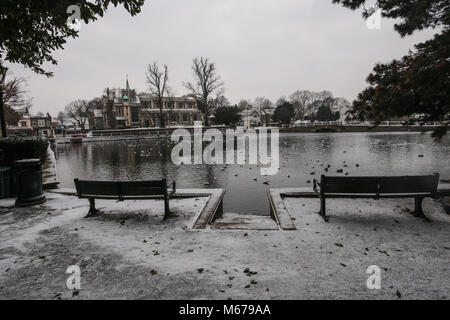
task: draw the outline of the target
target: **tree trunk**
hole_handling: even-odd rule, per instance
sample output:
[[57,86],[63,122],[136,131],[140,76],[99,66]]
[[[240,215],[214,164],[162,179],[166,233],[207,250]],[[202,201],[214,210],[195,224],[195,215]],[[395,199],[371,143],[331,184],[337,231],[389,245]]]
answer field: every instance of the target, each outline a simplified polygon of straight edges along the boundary
[[5,112],[3,100],[3,89],[6,75],[7,71],[7,68],[0,65],[0,73],[1,71],[0,78],[0,118],[1,136],[5,138],[7,137],[6,124]]
[[162,108],[160,108],[160,126],[161,128],[165,128],[165,121]]
[[165,128],[165,121],[163,113],[163,103],[162,98],[159,98],[158,101],[158,105],[160,113],[159,115],[160,125],[161,128]]
[[5,112],[4,108],[3,99],[3,87],[0,83],[0,121],[1,133],[1,137],[7,137],[6,126]]
[[204,110],[205,122],[205,127],[208,127],[209,125],[209,112],[207,102],[205,105],[204,103],[204,108],[205,112]]

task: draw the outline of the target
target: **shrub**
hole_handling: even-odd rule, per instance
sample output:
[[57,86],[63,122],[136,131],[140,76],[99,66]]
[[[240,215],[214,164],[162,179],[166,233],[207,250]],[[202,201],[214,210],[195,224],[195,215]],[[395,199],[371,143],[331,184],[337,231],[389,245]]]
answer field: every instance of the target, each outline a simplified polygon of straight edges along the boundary
[[47,156],[48,140],[41,138],[27,138],[11,136],[6,138],[0,138],[0,166],[4,166],[13,167],[14,161],[18,160],[36,158],[40,159],[42,164],[44,164]]
[[221,106],[223,107],[218,107],[215,111],[215,117],[214,121],[216,125],[217,124],[222,125],[220,124],[228,125],[235,124],[239,122],[241,118],[241,115],[239,114],[239,110],[237,106],[233,107],[229,106]]

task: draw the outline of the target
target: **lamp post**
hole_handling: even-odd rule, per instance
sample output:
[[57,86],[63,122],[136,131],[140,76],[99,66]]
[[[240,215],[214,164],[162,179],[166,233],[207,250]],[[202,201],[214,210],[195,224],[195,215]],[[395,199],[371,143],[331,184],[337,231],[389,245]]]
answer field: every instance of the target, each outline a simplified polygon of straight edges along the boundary
[[250,105],[248,103],[247,106],[247,129],[250,129],[250,124],[249,109]]

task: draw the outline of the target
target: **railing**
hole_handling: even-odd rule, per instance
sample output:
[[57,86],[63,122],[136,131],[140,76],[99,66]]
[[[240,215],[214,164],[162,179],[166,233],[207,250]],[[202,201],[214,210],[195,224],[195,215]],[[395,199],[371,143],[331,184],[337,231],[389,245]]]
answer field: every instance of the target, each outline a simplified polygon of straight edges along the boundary
[[[291,126],[296,127],[305,127],[326,126],[375,126],[375,122],[367,121],[362,122],[360,121],[314,121],[316,122],[304,123],[295,123]],[[378,124],[378,126],[432,126],[434,127],[442,125],[438,122],[418,122],[396,121],[383,121]]]
[[[166,136],[172,134],[172,132],[178,129],[185,129],[190,132],[194,132],[194,126],[187,126],[183,127],[179,127],[159,128],[137,128],[119,129],[99,130],[95,130],[91,132],[94,137],[97,136],[103,137],[106,136],[143,136],[147,135],[160,136]],[[206,131],[206,130],[211,128],[218,129],[223,131],[231,127],[223,126],[211,126],[209,127],[202,127],[202,131]]]

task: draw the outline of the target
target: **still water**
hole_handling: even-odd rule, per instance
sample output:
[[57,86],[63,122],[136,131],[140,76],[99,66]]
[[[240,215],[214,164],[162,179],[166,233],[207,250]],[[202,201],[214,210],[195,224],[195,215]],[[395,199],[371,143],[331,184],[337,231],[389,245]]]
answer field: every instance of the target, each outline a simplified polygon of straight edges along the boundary
[[[177,181],[177,188],[225,188],[224,210],[227,212],[269,214],[269,208],[266,190],[270,187],[312,187],[312,180],[324,173],[330,175],[374,175],[407,175],[440,173],[442,179],[450,179],[450,137],[446,137],[440,142],[434,142],[430,134],[408,133],[294,133],[280,135],[280,170],[276,176],[261,176],[259,168],[255,165],[218,165],[214,166],[204,165],[174,165],[171,160],[171,144],[154,140],[118,141],[75,144],[59,144],[56,148],[59,178],[61,182],[61,187],[74,188],[73,179],[108,180],[148,180],[165,178],[169,181]],[[336,173],[341,168],[344,173]],[[329,165],[328,172],[324,171]]]

